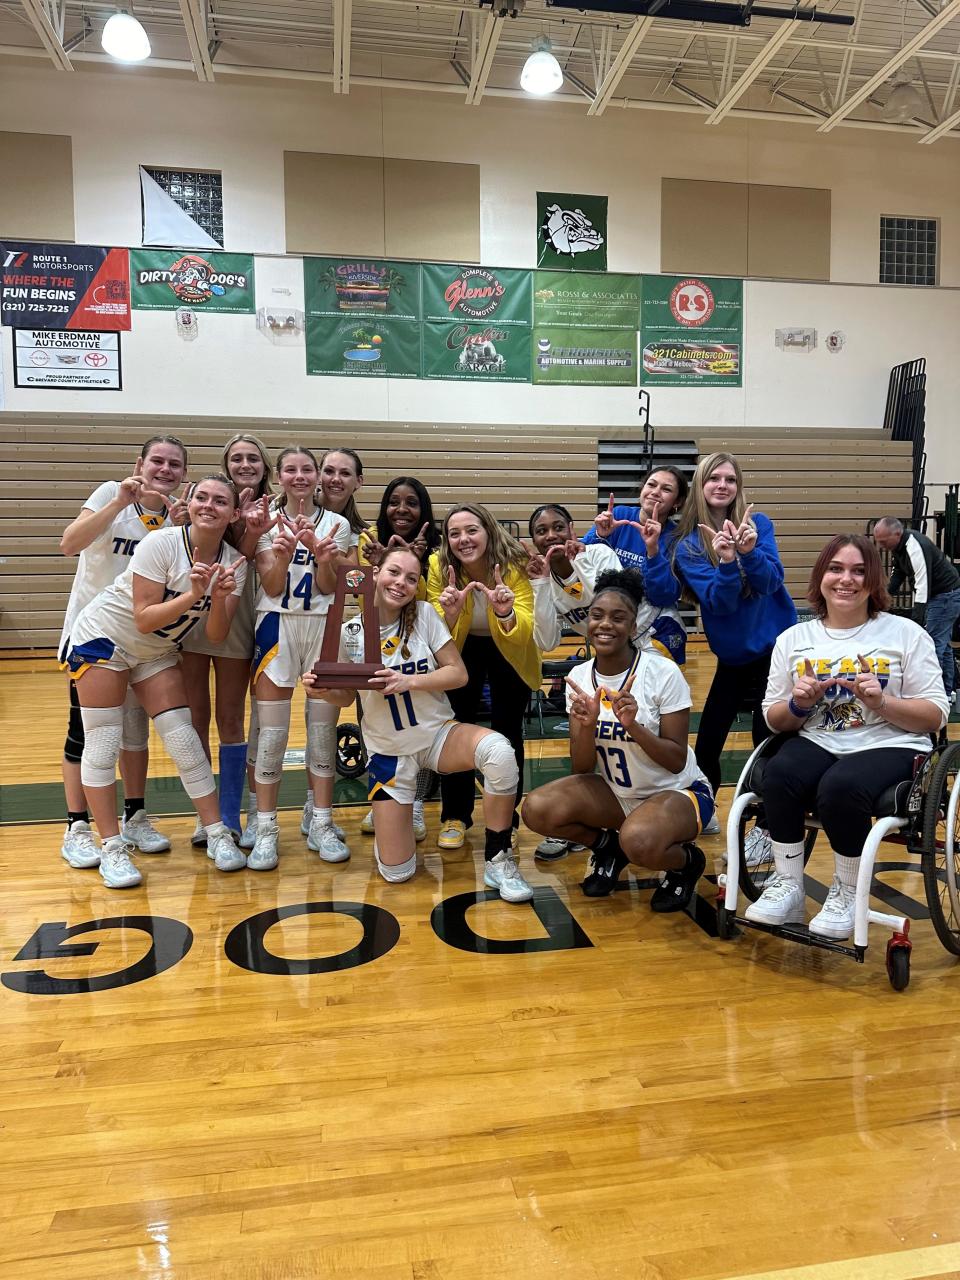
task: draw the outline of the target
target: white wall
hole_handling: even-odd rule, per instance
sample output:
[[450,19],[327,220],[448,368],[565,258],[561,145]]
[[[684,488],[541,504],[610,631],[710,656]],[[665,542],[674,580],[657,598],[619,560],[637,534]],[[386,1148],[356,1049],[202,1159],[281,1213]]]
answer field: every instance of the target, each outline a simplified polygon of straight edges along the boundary
[[[730,120],[709,129],[696,116],[612,109],[598,120],[571,106],[494,99],[468,109],[449,96],[364,89],[336,98],[328,87],[273,80],[202,85],[186,77],[85,69],[67,77],[32,65],[5,65],[0,80],[0,120],[4,129],[73,134],[77,241],[136,246],[140,236],[139,163],[217,168],[223,172],[226,248],[268,254],[284,252],[283,150],[296,149],[448,160],[480,164],[482,258],[491,265],[533,266],[537,187],[609,194],[609,269],[637,271],[659,270],[659,193],[661,176],[830,187],[833,196],[831,286],[749,282],[745,289],[745,386],[741,391],[655,390],[652,419],[659,426],[862,426],[881,422],[890,365],[918,355],[928,356],[930,473],[960,479],[960,448],[951,418],[957,398],[955,349],[960,297],[949,288],[922,290],[866,288],[876,280],[880,213],[936,216],[942,220],[941,284],[960,287],[960,149],[949,139],[927,149],[893,134],[839,129],[821,138],[808,125]],[[636,392],[305,377],[303,348],[280,350],[256,332],[251,317],[202,316],[200,339],[189,345],[177,338],[172,314],[136,312],[133,333],[124,337],[125,389],[121,396],[13,389],[9,330],[2,337],[7,410],[153,412],[440,421],[630,424],[636,420]],[[845,330],[848,345],[842,354],[785,355],[774,349],[773,329],[787,325]]]

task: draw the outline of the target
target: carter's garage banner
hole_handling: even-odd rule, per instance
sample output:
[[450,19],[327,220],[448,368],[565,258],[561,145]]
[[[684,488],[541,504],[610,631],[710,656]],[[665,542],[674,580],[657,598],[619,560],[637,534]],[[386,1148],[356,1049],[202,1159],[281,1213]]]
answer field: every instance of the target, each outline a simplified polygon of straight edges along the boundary
[[614,386],[637,386],[637,331],[546,327],[536,326],[533,335],[533,384],[540,385]]
[[17,244],[3,241],[0,245],[2,268],[2,289],[0,293],[0,313],[3,325],[18,327],[34,326],[45,329],[76,329],[102,331],[129,330],[131,326],[129,257],[126,249],[53,244]]
[[186,308],[223,313],[256,313],[253,255],[189,252],[175,250],[132,250],[130,254],[133,308],[143,310],[174,310]]
[[607,197],[537,192],[537,265],[541,267],[605,271],[607,264]]
[[466,324],[530,326],[532,319],[532,275],[531,271],[446,264],[424,263],[422,269],[423,319],[433,321],[459,321]]
[[425,323],[422,327],[422,369],[424,378],[466,380],[490,382],[530,382],[530,367],[531,334],[529,327],[491,323],[458,324]]
[[370,318],[362,316],[352,316],[347,318],[319,317],[307,314],[305,324],[307,375],[331,375],[417,378],[420,372],[420,325],[407,320],[397,320],[391,317]]
[[306,314],[321,316],[389,316],[399,319],[420,320],[420,263],[365,259],[307,258],[303,261]]
[[597,274],[566,271],[536,271],[534,279],[534,324],[600,328],[622,328],[636,332],[640,322],[641,276],[625,274]]
[[743,296],[742,280],[700,277],[666,276],[644,276],[642,282],[641,335],[642,353],[640,380],[644,385],[738,387],[742,386],[742,330]]
[[43,330],[21,329],[14,332],[14,382],[17,387],[35,389],[116,391],[122,390],[119,333],[83,331]]

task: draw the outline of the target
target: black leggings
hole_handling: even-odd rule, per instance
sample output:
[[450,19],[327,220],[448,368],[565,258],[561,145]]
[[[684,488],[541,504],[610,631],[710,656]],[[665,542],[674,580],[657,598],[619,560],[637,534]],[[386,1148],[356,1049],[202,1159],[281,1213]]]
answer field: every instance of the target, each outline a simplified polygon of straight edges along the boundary
[[912,778],[917,751],[909,748],[879,748],[837,756],[800,735],[786,741],[765,769],[762,785],[763,798],[769,832],[774,840],[784,843],[796,843],[804,839],[804,813],[814,807],[834,852],[844,857],[859,857],[870,829],[876,801],[885,790],[899,782]]
[[[493,640],[488,636],[470,634],[466,639],[462,654],[469,678],[466,686],[449,691],[448,695],[456,720],[475,725],[485,680],[489,686],[491,710],[491,728],[505,736],[513,747],[518,766],[517,805],[522,797],[524,763],[523,732],[525,715],[530,695],[529,688],[498,650]],[[475,775],[473,770],[441,776],[442,820],[459,820],[471,826],[475,796]],[[515,813],[514,826],[519,823]]]
[[720,756],[738,711],[742,708],[752,710],[752,733],[754,746],[759,745],[770,733],[763,718],[761,704],[766,688],[770,662],[770,652],[745,664],[734,666],[718,661],[714,677],[701,715],[695,747],[697,763],[708,779],[715,795],[721,782]]

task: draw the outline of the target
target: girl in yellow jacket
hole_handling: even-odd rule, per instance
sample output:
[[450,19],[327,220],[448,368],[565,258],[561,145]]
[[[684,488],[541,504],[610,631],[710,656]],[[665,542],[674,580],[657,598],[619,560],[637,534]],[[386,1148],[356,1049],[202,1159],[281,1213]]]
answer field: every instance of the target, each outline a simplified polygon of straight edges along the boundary
[[[467,686],[448,693],[456,718],[461,722],[476,723],[484,683],[488,684],[491,709],[491,727],[507,737],[514,749],[519,769],[518,804],[523,790],[523,725],[531,690],[539,688],[541,680],[541,654],[534,641],[533,592],[525,571],[528,556],[519,542],[508,534],[484,507],[461,503],[446,514],[439,550],[429,558],[427,597],[441,615],[462,654],[469,678]],[[473,772],[443,776],[440,849],[460,848],[472,819],[475,789]],[[513,826],[520,824],[515,811]]]

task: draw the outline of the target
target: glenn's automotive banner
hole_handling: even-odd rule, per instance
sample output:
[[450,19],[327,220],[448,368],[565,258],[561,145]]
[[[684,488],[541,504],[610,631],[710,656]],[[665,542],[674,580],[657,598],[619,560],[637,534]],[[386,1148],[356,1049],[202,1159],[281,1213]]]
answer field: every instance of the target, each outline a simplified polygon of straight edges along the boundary
[[738,387],[742,385],[743,280],[694,276],[645,276],[642,281],[641,330],[642,356],[639,381],[644,385]]
[[27,389],[117,391],[122,389],[119,333],[78,331],[18,329],[14,333],[14,386]]
[[127,249],[77,245],[5,242],[0,242],[0,261],[2,265],[2,287],[0,291],[0,316],[3,326],[105,331],[129,330],[131,326],[129,258]]
[[434,321],[461,321],[468,324],[519,325],[529,327],[532,321],[531,272],[526,270],[430,263],[424,263],[422,269],[423,318]]
[[553,325],[610,329],[621,328],[636,332],[640,322],[641,277],[637,275],[564,271],[536,271],[534,278],[534,325]]
[[256,311],[253,255],[193,251],[151,250],[131,250],[132,307],[139,310],[175,310],[186,308],[210,312],[252,314]]
[[635,386],[637,382],[637,335],[635,331],[546,327],[536,326],[533,333],[533,357],[532,380],[537,385],[616,386]]
[[420,316],[420,263],[361,258],[318,258],[308,257],[303,260],[305,307],[306,314],[321,316],[389,316],[399,319],[418,320]]

